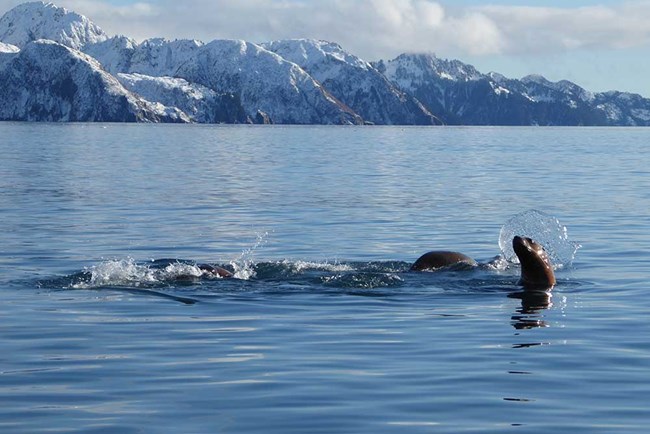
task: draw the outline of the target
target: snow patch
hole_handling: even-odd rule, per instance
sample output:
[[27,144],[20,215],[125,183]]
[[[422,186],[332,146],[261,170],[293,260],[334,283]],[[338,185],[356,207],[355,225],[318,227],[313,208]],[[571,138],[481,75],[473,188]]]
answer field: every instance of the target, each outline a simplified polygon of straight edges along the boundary
[[17,46],[0,42],[0,53],[10,53],[10,54],[19,52],[20,50]]
[[605,112],[607,118],[611,121],[616,122],[620,121],[623,117],[622,111],[615,104],[609,103],[601,104],[596,106],[597,109]]
[[490,82],[490,85],[496,95],[508,95],[512,92],[510,90],[493,82]]

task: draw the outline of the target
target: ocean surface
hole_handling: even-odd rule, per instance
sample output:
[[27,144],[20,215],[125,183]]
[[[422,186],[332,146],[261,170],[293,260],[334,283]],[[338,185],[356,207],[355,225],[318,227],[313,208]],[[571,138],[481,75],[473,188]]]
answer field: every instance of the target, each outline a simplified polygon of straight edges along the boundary
[[[0,433],[647,433],[650,418],[650,129],[604,128],[298,127],[0,123]],[[543,300],[526,300],[518,285],[519,265],[499,259],[501,230],[514,228],[578,248],[556,262],[557,287]],[[424,252],[435,250],[458,250],[489,266],[422,273],[409,272],[410,264]],[[202,278],[196,264],[220,264],[235,273],[235,279]],[[545,235],[537,218],[559,225]]]

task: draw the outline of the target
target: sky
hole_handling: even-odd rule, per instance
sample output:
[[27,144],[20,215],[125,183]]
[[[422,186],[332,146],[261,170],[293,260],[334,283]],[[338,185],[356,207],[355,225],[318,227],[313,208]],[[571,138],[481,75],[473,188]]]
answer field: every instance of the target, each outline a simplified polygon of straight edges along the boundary
[[[520,78],[529,74],[540,74],[554,81],[568,79],[591,91],[619,90],[639,93],[650,98],[650,0],[519,0],[195,0],[53,0],[56,4],[86,15],[110,35],[124,34],[139,41],[150,37],[189,38],[207,41],[219,38],[244,39],[253,42],[292,38],[313,38],[337,42],[347,51],[369,61],[393,58],[404,52],[423,52],[472,64],[483,73],[494,71],[511,78]],[[14,0],[0,0],[0,14],[20,3]]]

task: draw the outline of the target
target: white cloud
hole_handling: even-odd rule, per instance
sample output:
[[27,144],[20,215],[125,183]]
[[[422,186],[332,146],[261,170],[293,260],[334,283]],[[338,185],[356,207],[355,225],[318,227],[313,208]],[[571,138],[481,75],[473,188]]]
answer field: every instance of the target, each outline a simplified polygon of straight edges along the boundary
[[[485,55],[511,55],[562,52],[580,49],[617,49],[650,45],[650,0],[631,1],[617,6],[564,7],[560,8],[545,7],[499,6],[450,7],[449,2],[425,0],[185,0],[181,2],[174,0],[146,1],[120,6],[113,5],[107,0],[57,0],[58,4],[86,15],[111,34],[123,34],[140,39],[157,36],[172,38],[195,38],[207,41],[217,38],[232,38],[256,41],[301,37],[325,39],[338,42],[349,51],[368,59],[391,57],[403,52],[426,51],[454,57]],[[0,0],[0,6],[7,10],[20,1]]]
[[489,17],[483,14],[475,12],[471,12],[459,17],[455,17],[448,20],[441,32],[444,38],[445,44],[453,50],[462,50],[465,54],[482,55],[487,55],[501,53],[506,45],[502,32],[497,23]]
[[616,7],[595,6],[572,8],[521,7],[489,6],[476,9],[498,23],[507,44],[503,49],[505,54],[536,53],[582,49],[615,49],[637,47],[650,45],[650,2],[646,1],[624,3]]

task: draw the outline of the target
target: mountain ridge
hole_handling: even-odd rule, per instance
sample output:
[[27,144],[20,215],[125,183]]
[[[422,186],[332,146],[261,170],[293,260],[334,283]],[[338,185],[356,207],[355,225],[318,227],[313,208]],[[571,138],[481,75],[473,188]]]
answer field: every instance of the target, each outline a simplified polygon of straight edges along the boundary
[[80,52],[50,40],[37,40],[28,43],[18,53],[12,53],[10,58],[0,62],[0,82],[4,83],[0,90],[0,120],[55,121],[155,122],[189,122],[180,110],[147,101],[128,91],[112,76],[104,71],[96,60]]
[[[650,99],[627,92],[591,92],[570,81],[552,82],[537,74],[517,79],[508,78],[496,72],[482,73],[472,66],[457,60],[441,59],[430,53],[404,53],[394,59],[368,62],[346,51],[336,42],[308,39],[290,39],[257,44],[240,40],[216,40],[206,43],[190,39],[170,40],[154,38],[138,42],[126,36],[110,36],[88,18],[47,2],[32,2],[18,5],[0,17],[0,77],[6,80],[0,95],[0,119],[23,120],[93,121],[108,120],[162,122],[320,124],[455,125],[650,125]],[[119,105],[122,109],[104,107],[101,115],[87,108],[98,102]],[[76,64],[74,77],[61,64]],[[67,83],[65,93],[51,83]],[[55,51],[62,57],[61,62],[49,57]],[[108,103],[105,95],[119,95]]]

